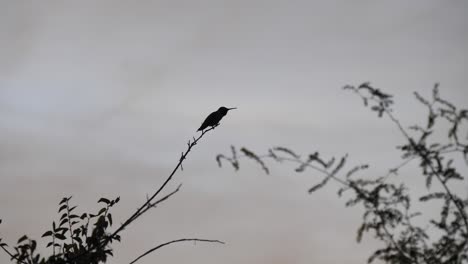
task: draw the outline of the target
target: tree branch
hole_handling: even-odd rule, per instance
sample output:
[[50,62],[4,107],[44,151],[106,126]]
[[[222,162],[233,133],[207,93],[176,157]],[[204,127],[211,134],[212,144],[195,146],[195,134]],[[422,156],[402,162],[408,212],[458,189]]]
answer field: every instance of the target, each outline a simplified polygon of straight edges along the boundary
[[[115,231],[100,242],[93,245],[88,249],[85,253],[91,252],[92,250],[105,248],[107,244],[114,239],[118,239],[118,234],[122,231],[145,212],[159,203],[166,200],[174,194],[179,190],[180,186],[174,191],[165,196],[158,200],[153,203],[153,202],[171,180],[179,168],[182,168],[182,163],[186,158],[192,149],[204,135],[210,131],[214,130],[217,126],[217,125],[202,131],[201,135],[197,138],[193,137],[193,141],[188,140],[186,151],[182,153],[177,164],[171,173],[155,192],[128,218]],[[72,262],[79,257],[84,254],[78,254],[69,260]]]
[[106,244],[132,222],[141,215],[142,211],[151,204],[151,203],[156,197],[165,187],[171,180],[177,171],[182,166],[182,162],[184,161],[191,150],[206,133],[216,128],[215,126],[201,132],[203,133],[197,138],[193,138],[195,139],[191,142],[189,141],[187,149],[182,155],[178,163],[171,173],[161,186],[157,190],[143,205],[138,208],[136,212],[131,216],[115,231],[108,238],[103,244]]
[[179,186],[173,191],[160,199],[153,203],[149,203],[147,207],[142,211],[141,211],[137,217],[141,215],[151,208],[155,208],[158,204],[168,199],[173,195],[179,191],[182,185],[183,184],[179,184]]
[[202,239],[192,238],[188,239],[184,238],[185,239],[180,239],[167,242],[159,245],[147,251],[129,263],[132,264],[136,262],[140,259],[156,250],[157,250],[163,247],[174,243],[190,241],[201,242],[208,242],[215,243],[226,244],[223,242],[218,240],[214,240]]

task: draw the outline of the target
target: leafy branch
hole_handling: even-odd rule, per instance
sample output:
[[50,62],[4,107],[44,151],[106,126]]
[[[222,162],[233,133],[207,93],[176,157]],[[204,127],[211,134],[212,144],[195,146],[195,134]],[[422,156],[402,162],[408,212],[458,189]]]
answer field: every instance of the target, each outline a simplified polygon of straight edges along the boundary
[[[5,253],[9,255],[12,261],[23,264],[91,264],[106,263],[108,256],[113,256],[112,242],[121,240],[120,233],[126,228],[149,210],[170,198],[180,190],[181,185],[171,192],[161,197],[161,194],[178,170],[183,169],[182,164],[190,152],[206,133],[216,128],[216,125],[203,131],[198,137],[188,141],[186,151],[182,152],[177,164],[173,170],[165,180],[149,198],[148,196],[144,203],[113,232],[108,231],[113,223],[113,218],[110,211],[112,207],[120,201],[119,196],[115,199],[100,198],[97,203],[103,206],[95,213],[87,213],[77,214],[76,211],[77,206],[71,206],[70,202],[72,197],[65,197],[60,201],[58,213],[61,214],[58,222],[53,221],[51,230],[46,231],[42,236],[44,238],[50,238],[51,241],[47,244],[47,248],[52,247],[52,255],[46,258],[41,256],[36,252],[37,242],[30,239],[26,236],[21,237],[13,248],[14,252],[9,249],[7,244],[2,242],[0,237],[0,246]],[[173,243],[187,241],[194,241],[220,243],[225,244],[218,240],[213,240],[194,238],[184,238],[165,243],[149,250],[137,258],[134,262],[162,247]]]
[[[244,147],[239,150],[245,155],[237,155],[235,147],[231,146],[231,155],[219,154],[216,159],[220,167],[224,161],[232,165],[235,170],[239,170],[240,159],[247,158],[253,160],[268,174],[267,160],[297,164],[294,170],[299,173],[311,168],[323,175],[323,179],[309,189],[309,193],[319,190],[332,181],[339,183],[338,197],[349,192],[346,206],[362,205],[365,210],[363,214],[363,222],[357,232],[357,242],[361,241],[363,234],[372,231],[375,237],[385,243],[385,247],[378,249],[369,257],[368,262],[379,259],[387,263],[450,263],[459,264],[468,262],[468,224],[466,210],[468,206],[468,199],[463,200],[449,187],[448,182],[464,180],[464,178],[453,164],[453,159],[447,159],[447,154],[460,153],[468,165],[468,143],[463,141],[460,135],[462,124],[468,121],[468,111],[464,109],[459,110],[451,103],[440,97],[437,83],[433,89],[431,102],[415,92],[416,99],[428,108],[428,117],[425,125],[413,125],[407,130],[393,114],[393,96],[373,87],[367,82],[356,87],[348,85],[343,88],[352,91],[362,99],[364,104],[377,113],[378,117],[386,116],[394,123],[405,138],[405,143],[397,148],[402,152],[403,162],[389,170],[386,175],[372,178],[366,177],[357,177],[358,173],[363,172],[368,168],[368,164],[359,164],[345,170],[348,156],[323,158],[318,151],[307,155],[301,155],[285,147],[275,147],[260,155]],[[413,210],[411,190],[404,182],[398,183],[392,176],[397,175],[398,171],[411,162],[419,159],[419,166],[426,181],[427,194],[418,198],[421,203],[433,203],[442,200],[443,204],[440,211],[440,219],[428,219],[430,230],[427,225],[416,225],[412,219],[423,214]],[[435,130],[440,130],[448,123],[448,142],[434,140],[431,136]],[[432,191],[432,178],[439,182],[441,190]]]

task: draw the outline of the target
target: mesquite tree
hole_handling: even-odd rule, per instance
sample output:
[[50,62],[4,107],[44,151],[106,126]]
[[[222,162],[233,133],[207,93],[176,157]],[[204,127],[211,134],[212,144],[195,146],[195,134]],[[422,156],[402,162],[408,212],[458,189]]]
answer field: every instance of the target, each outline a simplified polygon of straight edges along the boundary
[[[346,192],[346,206],[362,206],[364,210],[362,223],[357,232],[357,241],[360,241],[364,233],[373,233],[377,239],[384,242],[384,246],[378,249],[369,257],[368,262],[378,259],[386,263],[451,263],[455,264],[468,263],[468,224],[467,209],[468,205],[467,192],[457,194],[451,184],[460,181],[465,184],[462,173],[466,174],[466,168],[455,167],[452,155],[458,153],[468,166],[468,139],[467,131],[461,128],[468,122],[468,110],[458,108],[450,102],[441,98],[439,94],[438,83],[434,86],[431,99],[427,99],[415,92],[415,97],[427,110],[427,119],[421,124],[415,124],[406,129],[392,112],[393,96],[375,88],[367,82],[356,87],[348,85],[343,88],[357,94],[362,100],[365,106],[376,112],[379,117],[388,117],[403,135],[405,140],[398,148],[402,154],[402,161],[385,176],[372,178],[361,176],[369,165],[363,164],[347,167],[347,155],[337,158],[324,158],[317,152],[306,155],[300,155],[285,147],[275,147],[260,155],[244,147],[239,149],[240,155],[235,147],[231,147],[231,155],[217,155],[217,161],[220,167],[223,161],[227,161],[238,171],[240,158],[250,158],[260,165],[264,172],[268,174],[267,160],[296,163],[295,171],[299,173],[311,169],[324,176],[321,182],[307,190],[311,193],[320,189],[332,181],[337,182],[340,186],[338,193],[340,197]],[[420,169],[428,194],[416,197],[409,184],[394,177],[408,162],[419,162]],[[440,210],[437,218],[433,219],[417,209],[416,203],[429,203]],[[446,129],[444,141],[436,140],[432,133]]]

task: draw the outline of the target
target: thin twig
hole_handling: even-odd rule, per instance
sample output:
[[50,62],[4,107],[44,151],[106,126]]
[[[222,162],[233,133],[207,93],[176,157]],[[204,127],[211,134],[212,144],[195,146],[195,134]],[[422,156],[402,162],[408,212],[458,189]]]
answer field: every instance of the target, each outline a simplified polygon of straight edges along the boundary
[[151,208],[155,208],[158,204],[168,199],[173,195],[179,191],[182,185],[183,184],[179,184],[177,188],[173,191],[160,199],[153,203],[148,204],[148,205],[139,215],[143,214],[145,212]]
[[159,245],[147,251],[141,255],[131,262],[129,263],[132,264],[136,262],[140,259],[156,250],[157,250],[163,247],[174,243],[190,241],[201,242],[208,242],[215,243],[226,244],[223,242],[218,240],[214,240],[202,239],[192,238],[188,239],[184,238],[185,239],[180,239],[167,242]]
[[154,207],[158,204],[166,200],[179,191],[182,185],[183,184],[179,184],[177,188],[175,190],[163,197],[152,204],[150,205],[153,207]]

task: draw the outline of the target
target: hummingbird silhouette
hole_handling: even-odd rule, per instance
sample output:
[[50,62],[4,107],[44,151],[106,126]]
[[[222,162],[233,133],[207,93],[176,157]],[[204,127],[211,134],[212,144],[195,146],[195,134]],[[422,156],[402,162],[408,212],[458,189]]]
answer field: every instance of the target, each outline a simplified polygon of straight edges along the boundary
[[216,111],[210,114],[204,121],[200,127],[197,131],[202,131],[208,127],[213,127],[219,124],[220,120],[226,115],[229,110],[237,109],[235,108],[227,108],[223,106]]

